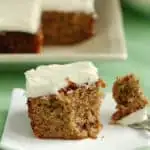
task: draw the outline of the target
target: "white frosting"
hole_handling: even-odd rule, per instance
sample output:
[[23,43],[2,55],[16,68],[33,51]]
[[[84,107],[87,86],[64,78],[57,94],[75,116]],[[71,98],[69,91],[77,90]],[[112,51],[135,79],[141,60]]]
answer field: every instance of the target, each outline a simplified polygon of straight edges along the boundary
[[54,11],[58,11],[73,12],[75,11],[80,12],[91,13],[95,12],[94,1],[96,0],[43,0],[43,9],[45,10]]
[[1,0],[0,3],[0,31],[18,31],[30,33],[34,33],[37,32],[38,29],[40,24],[41,16],[41,0]]
[[147,112],[146,108],[142,109],[141,109],[133,113],[132,113],[129,115],[125,117],[118,121],[117,122],[122,125],[126,126],[127,125],[131,125],[132,124],[141,122],[147,119]]
[[35,97],[42,96],[50,94],[57,94],[58,90],[67,86],[67,78],[79,85],[81,85],[85,83],[87,83],[91,84],[95,82],[99,79],[98,72],[96,68],[91,62],[85,62],[87,61],[83,62],[78,62],[70,64],[60,65],[55,65],[44,66],[40,66],[35,69],[32,69],[26,72],[25,71],[26,81],[26,88],[27,96],[30,97]]

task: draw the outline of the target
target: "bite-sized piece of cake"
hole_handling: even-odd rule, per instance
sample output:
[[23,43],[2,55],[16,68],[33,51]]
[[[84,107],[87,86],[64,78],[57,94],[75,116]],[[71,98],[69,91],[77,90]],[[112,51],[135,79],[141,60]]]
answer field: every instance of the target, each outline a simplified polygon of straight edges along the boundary
[[61,1],[57,0],[51,1],[53,0],[43,0],[43,7],[44,11],[42,17],[42,21],[44,37],[45,37],[44,43],[47,45],[53,45],[72,44],[77,43],[85,40],[91,38],[94,34],[94,27],[96,19],[95,16],[96,15],[94,5],[94,0],[73,0],[75,1],[69,0],[65,0]]
[[105,83],[99,78],[96,67],[90,62],[76,62],[76,63],[61,65],[57,65],[41,66],[35,69],[30,70],[25,73],[26,79],[26,88],[28,100],[27,102],[28,106],[28,114],[31,121],[31,126],[36,137],[41,138],[51,138],[74,139],[79,139],[91,137],[92,138],[96,138],[98,134],[102,127],[100,120],[100,108],[103,97],[103,94],[100,88],[105,88]]
[[0,6],[0,53],[35,53],[40,52],[40,48],[42,43],[43,37],[41,30],[41,11],[42,13],[41,6],[41,0],[2,0]]
[[146,107],[148,103],[148,99],[145,97],[140,85],[139,81],[134,74],[130,74],[123,77],[117,78],[113,85],[113,97],[117,104],[116,109],[117,109],[115,113],[112,116],[112,123],[118,123],[123,125],[127,125],[140,122],[145,120],[146,119],[147,119]]

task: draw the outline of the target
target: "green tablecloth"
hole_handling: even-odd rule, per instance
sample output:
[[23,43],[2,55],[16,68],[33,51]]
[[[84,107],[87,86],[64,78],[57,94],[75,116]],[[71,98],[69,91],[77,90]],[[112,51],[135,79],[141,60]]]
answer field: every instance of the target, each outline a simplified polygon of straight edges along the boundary
[[[99,69],[99,74],[107,81],[108,85],[107,91],[110,91],[112,83],[116,76],[125,74],[131,72],[136,73],[141,79],[141,83],[145,91],[145,94],[150,97],[150,80],[149,82],[150,74],[150,55],[149,57],[150,51],[150,19],[146,18],[143,16],[136,13],[130,13],[132,12],[126,9],[124,11],[124,20],[125,34],[127,42],[129,57],[127,61],[119,62],[96,62],[96,64]],[[10,101],[11,91],[14,87],[24,88],[24,77],[23,70],[21,70],[17,72],[13,72],[5,71],[0,72],[0,137],[1,137],[4,126],[4,125],[8,110]],[[21,67],[23,68],[27,65],[25,65]],[[9,65],[5,65],[6,68]],[[15,67],[13,65],[9,67]]]

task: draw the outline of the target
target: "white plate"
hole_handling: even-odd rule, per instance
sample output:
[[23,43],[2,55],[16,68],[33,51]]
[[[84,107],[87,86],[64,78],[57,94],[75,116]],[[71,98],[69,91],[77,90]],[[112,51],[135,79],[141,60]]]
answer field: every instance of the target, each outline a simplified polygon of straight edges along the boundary
[[34,137],[32,133],[29,120],[27,114],[26,98],[22,89],[16,89],[13,91],[10,108],[8,115],[1,142],[1,146],[7,148],[6,150],[71,150],[107,150],[142,150],[139,148],[145,147],[149,148],[150,144],[149,146],[148,139],[150,138],[148,134],[143,131],[138,131],[131,129],[127,127],[116,126],[108,125],[109,120],[111,115],[114,111],[115,107],[114,101],[112,100],[111,93],[107,94],[104,100],[101,110],[101,118],[103,125],[104,126],[102,131],[99,135],[97,139],[92,139],[78,140],[72,141],[74,140],[41,140]]
[[127,52],[126,48],[125,43],[122,26],[122,21],[120,7],[119,0],[96,0],[96,8],[99,18],[99,19],[96,25],[96,29],[97,35],[91,39],[87,41],[77,45],[72,46],[48,47],[44,47],[42,53],[40,54],[0,54],[0,62],[55,62],[69,61],[86,60],[125,60],[127,57]]

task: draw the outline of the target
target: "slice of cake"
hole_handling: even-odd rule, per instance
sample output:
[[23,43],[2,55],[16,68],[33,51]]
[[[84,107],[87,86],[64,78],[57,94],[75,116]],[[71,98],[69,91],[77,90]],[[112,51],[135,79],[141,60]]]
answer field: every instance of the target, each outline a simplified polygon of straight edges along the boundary
[[35,136],[39,138],[51,138],[74,139],[79,139],[91,137],[92,138],[96,138],[98,134],[102,127],[100,120],[100,108],[103,97],[103,94],[100,88],[105,86],[104,82],[99,78],[97,70],[94,65],[90,62],[76,62],[76,63],[61,65],[57,65],[41,66],[35,69],[30,70],[25,73],[26,79],[26,88],[28,100],[27,102],[28,108],[28,114],[31,121],[31,126],[33,130]]
[[129,125],[135,123],[137,123],[143,121],[147,119],[147,114],[146,107],[148,103],[148,99],[144,96],[142,89],[140,87],[139,81],[134,74],[130,74],[123,77],[117,78],[118,79],[114,82],[113,89],[113,97],[117,104],[116,109],[117,109],[115,113],[112,116],[112,123],[116,123],[124,125]]
[[0,6],[0,53],[36,53],[40,51],[40,49],[42,42],[42,38],[43,38],[41,30],[41,12],[42,14],[41,5],[41,0],[2,0]]
[[94,33],[95,15],[94,0],[65,0],[61,1],[57,0],[43,0],[43,9],[44,11],[42,17],[42,21],[44,36],[45,38],[44,43],[47,45],[72,44],[77,43],[82,41],[88,39],[93,36]]

